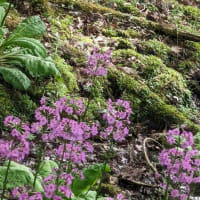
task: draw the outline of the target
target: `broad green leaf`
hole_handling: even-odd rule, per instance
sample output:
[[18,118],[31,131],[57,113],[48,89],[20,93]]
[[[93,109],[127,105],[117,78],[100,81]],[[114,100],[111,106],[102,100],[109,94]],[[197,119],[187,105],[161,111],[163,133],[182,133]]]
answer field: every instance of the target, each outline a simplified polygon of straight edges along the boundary
[[8,29],[4,27],[0,27],[0,46],[3,42],[3,38],[4,36],[8,31]]
[[[8,176],[7,188],[12,188],[24,186],[28,186],[26,185],[32,186],[34,181],[34,177],[30,169],[25,166],[12,161],[11,164],[9,171]],[[7,169],[8,161],[4,163],[4,166],[1,166],[0,169],[0,187],[2,190],[3,186],[3,182],[5,178],[6,171]],[[44,191],[41,183],[38,178],[36,181],[35,190],[37,192],[42,192]]]
[[0,27],[2,23],[5,15],[5,9],[2,7],[0,7]]
[[31,82],[27,76],[22,72],[18,69],[17,68],[13,68],[1,67],[0,65],[0,73],[3,77],[3,78],[6,82],[10,84],[15,88],[19,90],[26,90],[30,87],[31,83]]
[[57,69],[55,65],[52,60],[48,58],[44,59],[40,57],[37,57],[29,54],[26,54],[22,55],[14,56],[13,55],[12,60],[10,60],[10,63],[16,64],[20,65],[20,66],[25,68],[32,77],[46,77],[51,75],[55,75],[60,76],[60,72]]
[[27,18],[19,24],[9,37],[7,38],[6,42],[13,40],[20,37],[20,38],[23,37],[33,38],[35,37],[42,36],[44,33],[46,29],[46,27],[42,20],[41,20],[39,16],[32,16]]
[[0,6],[4,7],[8,7],[9,5],[10,4],[4,1],[0,1]]
[[39,171],[39,175],[44,178],[45,177],[49,176],[52,172],[53,168],[58,168],[58,167],[57,163],[51,160],[43,160],[40,164]]
[[[72,200],[95,200],[96,198],[97,192],[95,191],[89,191],[84,195],[83,196],[85,197],[73,197]],[[101,197],[97,198],[97,200],[105,200],[108,198],[104,197]]]
[[22,37],[20,38],[16,38],[10,41],[5,41],[2,46],[9,46],[9,45],[21,47],[30,49],[33,55],[43,57],[43,58],[47,57],[47,53],[45,47],[40,43],[41,42],[37,40],[32,38]]
[[[88,167],[89,168],[83,170],[84,178],[85,179],[81,179],[78,177],[74,179],[71,186],[72,192],[73,192],[75,196],[79,196],[79,195],[84,193],[88,191],[100,178],[102,176],[102,172],[104,168],[104,164],[95,164],[97,165],[92,165]],[[105,172],[109,172],[110,171],[110,167],[107,165],[106,164]]]

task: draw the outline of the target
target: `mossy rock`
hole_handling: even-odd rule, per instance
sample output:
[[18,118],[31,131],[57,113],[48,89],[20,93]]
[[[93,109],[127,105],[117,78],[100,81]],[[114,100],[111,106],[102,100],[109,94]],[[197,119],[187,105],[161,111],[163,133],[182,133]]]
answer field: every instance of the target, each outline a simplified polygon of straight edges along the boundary
[[152,79],[154,77],[160,74],[162,74],[160,73],[166,69],[166,66],[161,59],[155,56],[151,55],[149,56],[145,56],[143,60],[140,61],[144,64],[142,65],[144,65],[142,73],[142,77],[146,78],[144,79],[147,80]]
[[200,9],[194,6],[182,6],[182,9],[185,16],[188,16],[186,17],[190,20],[196,20],[194,21],[200,22]]
[[154,55],[160,58],[164,61],[166,62],[168,61],[169,53],[171,52],[171,48],[169,46],[162,42],[157,40],[158,39],[151,39],[153,40],[148,40],[141,43],[139,46],[140,51],[144,52],[142,53],[150,54]]
[[127,13],[131,14],[135,16],[141,16],[140,12],[139,11],[132,3],[124,1],[125,0],[113,0],[112,3],[108,1],[108,3],[106,3],[106,6],[110,6],[109,5],[117,7],[115,9],[123,13]]
[[141,37],[141,33],[138,32],[133,29],[129,29],[125,30],[119,29],[108,28],[103,30],[103,34],[106,36],[113,37],[117,37],[130,38],[134,38]]
[[143,68],[146,56],[139,53],[132,49],[120,49],[113,52],[112,57],[115,63],[116,64],[120,66],[124,66],[131,67],[135,69],[139,69]]
[[116,16],[122,16],[122,13],[113,9],[103,6],[99,4],[88,2],[84,0],[78,0],[80,1],[74,0],[55,0],[56,3],[60,3],[65,4],[70,7],[72,7],[70,8],[80,9],[86,12],[93,13],[98,13],[102,14],[109,13]]
[[190,90],[187,87],[187,86],[186,82],[181,74],[175,70],[170,68],[165,68],[160,74],[156,76],[152,79],[147,81],[148,83],[146,84],[166,102],[172,104],[179,105],[190,106],[192,102],[192,98]]
[[73,72],[73,70],[72,66],[71,66],[65,62],[66,61],[59,56],[60,55],[55,55],[54,59],[55,65],[56,63],[57,68],[60,72],[65,85],[66,85],[67,90],[68,88],[68,93],[72,93],[74,90],[78,90],[77,79],[75,72]]
[[184,75],[188,75],[188,73],[189,73],[193,70],[197,70],[198,67],[196,63],[190,60],[185,60],[183,61],[182,61],[177,65],[176,70],[180,72],[180,73]]
[[190,60],[200,62],[200,43],[191,41],[185,41],[185,44],[184,42],[186,49],[187,47],[187,52],[186,50],[188,58],[190,58]]
[[130,40],[122,38],[123,37],[115,37],[113,38],[115,41],[116,49],[135,49],[135,48],[131,42]]
[[[188,118],[185,114],[181,112],[175,107],[164,102],[156,93],[152,92],[148,86],[132,77],[121,72],[117,70],[109,70],[108,79],[111,83],[111,84],[113,88],[116,84],[115,89],[118,88],[118,94],[122,94],[126,93],[127,95],[126,96],[130,98],[131,102],[136,97],[140,100],[139,104],[142,105],[140,112],[144,112],[146,114],[145,118],[151,120],[152,120],[152,122],[168,124],[168,125],[173,124],[182,125],[180,124],[185,124],[195,133],[199,131],[200,130],[200,126],[196,124],[190,120]],[[137,119],[140,120],[144,120],[144,118],[140,118],[142,119]],[[118,99],[122,96],[118,95]],[[117,92],[116,90],[115,93]]]

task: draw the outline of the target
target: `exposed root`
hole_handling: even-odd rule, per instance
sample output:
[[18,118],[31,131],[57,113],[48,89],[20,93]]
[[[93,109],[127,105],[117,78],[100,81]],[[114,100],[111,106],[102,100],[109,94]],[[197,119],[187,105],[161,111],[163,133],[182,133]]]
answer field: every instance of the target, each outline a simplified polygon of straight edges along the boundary
[[163,147],[159,142],[152,138],[148,137],[149,138],[145,138],[143,142],[143,150],[145,158],[147,163],[151,168],[154,172],[156,174],[158,174],[158,172],[156,168],[151,162],[148,156],[146,144],[150,141],[152,141],[159,145],[162,149]]

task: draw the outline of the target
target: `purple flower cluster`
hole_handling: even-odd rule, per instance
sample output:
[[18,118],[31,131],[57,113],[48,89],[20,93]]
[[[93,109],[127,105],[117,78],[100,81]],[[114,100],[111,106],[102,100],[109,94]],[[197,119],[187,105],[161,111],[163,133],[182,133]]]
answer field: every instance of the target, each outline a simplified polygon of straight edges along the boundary
[[106,122],[106,126],[103,131],[101,131],[100,135],[105,139],[106,139],[111,136],[115,140],[113,141],[119,142],[123,141],[128,134],[129,132],[128,126],[130,123],[129,116],[130,118],[131,110],[130,105],[128,101],[123,100],[119,99],[115,102],[111,102],[113,101],[110,99],[108,101],[108,106],[107,110],[103,115],[103,120],[107,121]]
[[[171,191],[171,196],[178,199],[182,200],[186,200],[190,192],[190,185],[193,183],[200,183],[200,176],[197,175],[197,171],[198,173],[200,169],[200,159],[197,157],[200,155],[198,150],[195,148],[193,134],[184,130],[182,132],[178,129],[174,129],[169,131],[166,137],[169,144],[176,146],[169,149],[163,149],[159,156],[159,160],[162,166],[164,166],[168,175],[167,179],[170,179],[172,188]],[[183,190],[180,190],[180,189],[182,185]],[[178,186],[178,188],[175,187]]]
[[28,137],[30,133],[30,129],[28,125],[21,122],[19,118],[12,116],[7,116],[4,121],[4,124],[5,126],[10,128],[11,129],[10,134],[7,139],[0,139],[0,157],[2,157],[9,160],[18,161],[22,161],[29,153],[29,143],[27,140]]
[[108,51],[104,53],[100,53],[99,49],[98,48],[94,48],[91,55],[89,56],[88,61],[88,65],[86,69],[84,69],[84,71],[87,75],[91,77],[94,76],[105,76],[107,73],[106,67],[108,67],[110,65],[111,61],[110,62],[111,55],[111,51]]
[[58,190],[59,194],[63,194],[61,195],[67,198],[70,198],[72,196],[72,192],[70,188],[71,183],[74,178],[71,174],[68,174],[64,172],[60,174],[59,178],[59,182],[63,183],[58,185],[60,186],[57,187],[55,183],[56,176],[54,174],[50,174],[50,176],[45,178],[44,181],[45,186],[44,187],[45,193],[45,197],[50,198],[48,199],[58,200],[62,199],[61,197],[55,194],[56,190]]
[[[57,159],[58,161],[62,161],[63,165],[58,167],[63,167],[63,171],[61,173],[57,172],[57,176],[52,174],[45,179],[45,196],[48,198],[59,199],[58,193],[63,195],[67,198],[70,198],[72,194],[70,187],[69,187],[72,181],[75,174],[83,178],[83,176],[78,166],[86,162],[87,152],[92,153],[93,151],[93,147],[87,140],[94,136],[98,135],[98,124],[94,123],[89,125],[85,122],[79,122],[77,116],[81,116],[85,112],[85,107],[81,99],[77,100],[73,99],[62,98],[56,101],[53,107],[46,105],[46,101],[44,97],[40,101],[41,105],[35,112],[35,117],[37,121],[31,124],[31,130],[33,134],[34,132],[37,136],[41,134],[41,139],[44,143],[44,145],[49,142],[57,142],[57,148],[51,151],[56,153]],[[55,184],[55,179],[59,179],[59,182],[62,182],[62,185],[59,184],[59,186]],[[70,164],[71,171],[68,173],[65,172],[67,169],[68,164]]]
[[[45,97],[40,100],[41,106],[35,110],[35,121],[29,126],[21,122],[19,118],[12,116],[5,117],[4,125],[11,129],[11,136],[8,136],[7,140],[0,139],[0,156],[10,160],[19,161],[23,160],[29,153],[29,144],[28,139],[30,133],[35,135],[39,149],[39,144],[44,149],[48,148],[48,152],[51,152],[54,158],[56,158],[59,168],[54,169],[50,175],[43,180],[44,194],[38,193],[32,193],[33,190],[22,188],[15,188],[12,193],[13,198],[21,200],[42,200],[44,197],[49,199],[58,200],[67,199],[73,196],[70,186],[75,176],[78,176],[83,179],[84,177],[81,169],[86,161],[87,159],[87,154],[93,152],[93,147],[88,140],[92,137],[98,135],[100,127],[98,123],[88,123],[81,121],[82,117],[85,113],[85,107],[83,101],[80,99],[68,99],[65,97],[57,100],[53,106],[47,105]],[[109,99],[107,111],[103,115],[103,119],[106,123],[101,132],[102,137],[111,139],[118,142],[123,141],[129,132],[128,126],[130,123],[129,117],[130,119],[131,110],[129,102],[119,99],[115,102]],[[117,197],[118,200],[125,200],[123,196],[120,193]],[[45,151],[43,151],[42,157],[45,157]],[[53,144],[51,148],[49,148],[49,143]],[[31,190],[31,197],[29,194]]]
[[43,198],[42,194],[41,194],[38,192],[33,195],[29,196],[27,192],[25,191],[28,189],[24,188],[21,188],[17,187],[12,190],[12,195],[14,199],[23,200],[43,200]]

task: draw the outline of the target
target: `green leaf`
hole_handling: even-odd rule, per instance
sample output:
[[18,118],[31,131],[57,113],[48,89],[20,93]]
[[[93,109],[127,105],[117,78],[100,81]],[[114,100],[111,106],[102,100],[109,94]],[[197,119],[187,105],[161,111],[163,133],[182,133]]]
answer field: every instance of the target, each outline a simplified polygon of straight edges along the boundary
[[[100,178],[102,175],[103,170],[104,168],[104,164],[95,164],[97,165],[92,165],[87,168],[88,169],[83,169],[84,179],[81,179],[78,177],[74,179],[71,186],[72,192],[73,192],[75,196],[79,196],[79,195],[84,193],[88,191]],[[110,167],[107,165],[106,164],[105,172],[109,172],[110,171]]]
[[31,82],[27,76],[22,72],[19,69],[15,68],[0,67],[0,73],[3,77],[3,78],[6,82],[10,84],[15,88],[19,90],[26,90],[30,87],[31,83]]
[[10,4],[4,1],[2,3],[0,0],[0,6],[4,7],[8,7],[9,5]]
[[46,30],[46,27],[42,20],[41,20],[39,16],[32,16],[27,18],[19,24],[9,37],[7,38],[6,42],[13,40],[20,37],[20,38],[23,37],[33,38],[35,37],[42,36]]
[[5,15],[5,9],[2,7],[0,7],[0,27],[2,23]]
[[0,46],[3,42],[3,38],[4,36],[8,31],[8,29],[4,27],[0,27]]
[[31,50],[33,55],[43,57],[43,58],[47,57],[47,53],[45,47],[40,43],[41,42],[37,40],[32,38],[22,37],[20,38],[16,38],[9,41],[9,40],[4,42],[2,46],[7,46],[11,45],[20,47],[27,48]]
[[39,171],[39,175],[43,178],[49,176],[52,172],[53,168],[59,168],[56,162],[55,162],[51,160],[43,160],[40,164]]
[[28,54],[23,55],[22,53],[22,55],[14,56],[13,56],[11,61],[10,59],[10,63],[16,64],[20,66],[25,68],[32,77],[46,77],[52,75],[60,76],[60,72],[57,69],[55,65],[52,60],[48,58],[44,59],[40,57],[38,57]]
[[[28,168],[24,165],[22,165],[12,161],[10,167],[9,171],[8,176],[7,188],[13,188],[27,185],[32,186],[34,181],[34,177],[32,173],[29,168]],[[7,168],[8,164],[8,161],[4,163],[4,166],[1,166],[0,169],[0,187],[2,190],[3,186],[3,181],[4,181]],[[42,192],[44,191],[41,183],[39,179],[36,180],[35,191],[38,192]]]
[[[72,200],[95,200],[96,198],[97,192],[95,191],[89,191],[84,195],[83,196],[85,197],[73,197]],[[108,198],[104,197],[101,197],[97,198],[97,200],[105,200]]]
[[6,0],[0,0],[0,6],[7,7],[9,6],[9,3],[6,2]]

